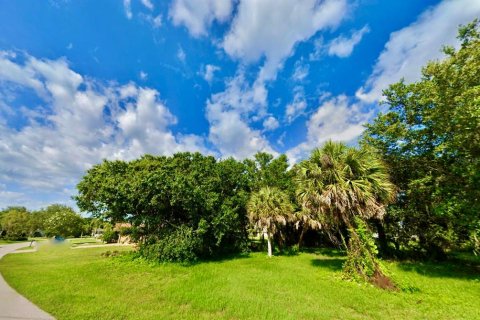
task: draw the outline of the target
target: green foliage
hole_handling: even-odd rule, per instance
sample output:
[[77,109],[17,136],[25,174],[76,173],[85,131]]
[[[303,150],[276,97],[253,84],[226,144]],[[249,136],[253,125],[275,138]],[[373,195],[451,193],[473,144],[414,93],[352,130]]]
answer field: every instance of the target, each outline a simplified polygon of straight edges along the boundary
[[368,219],[382,219],[385,213],[385,206],[393,201],[395,188],[389,180],[386,167],[371,150],[367,148],[357,149],[344,144],[329,141],[322,148],[314,150],[310,158],[297,165],[297,196],[304,212],[310,215],[316,215],[319,223],[330,233],[337,231],[344,226],[349,227],[350,239],[347,248],[348,260],[344,267],[345,273],[351,276],[355,274],[369,281],[376,277],[383,277],[385,281],[389,280],[376,262],[377,249],[364,221]]
[[35,214],[42,218],[42,223],[37,226],[42,227],[45,235],[49,237],[58,235],[64,237],[79,237],[82,233],[84,229],[84,219],[71,208],[67,206],[58,204],[53,204]]
[[196,261],[198,258],[198,252],[200,251],[202,239],[190,228],[186,226],[182,226],[170,233],[165,234],[165,236],[153,243],[142,244],[139,251],[142,256],[154,261],[165,262],[182,262],[187,263]]
[[480,142],[480,79],[478,71],[480,67],[480,42],[478,20],[459,28],[460,50],[449,47],[444,48],[447,57],[443,60],[430,62],[424,67],[422,80],[407,85],[404,81],[391,85],[384,93],[388,111],[377,116],[373,123],[367,125],[367,129],[363,138],[363,143],[373,146],[380,154],[389,167],[393,181],[399,188],[399,200],[396,205],[390,208],[385,224],[388,240],[398,249],[415,250],[429,256],[440,256],[444,253],[467,242],[471,242],[472,231],[480,220],[478,213],[480,209]]
[[267,240],[270,246],[268,253],[271,257],[271,240],[275,235],[279,233],[281,226],[285,226],[289,220],[292,220],[294,208],[287,194],[279,189],[278,188],[262,187],[259,191],[253,192],[247,204],[247,210],[249,219],[251,224],[257,232],[267,235]]
[[104,232],[101,237],[102,241],[106,242],[107,243],[114,243],[118,241],[119,235],[118,231],[113,230],[113,229],[109,224],[108,227],[104,229]]
[[252,190],[257,191],[265,187],[275,187],[287,193],[291,198],[294,194],[294,186],[292,182],[293,172],[288,170],[289,165],[288,162],[288,158],[283,154],[275,158],[271,154],[260,152],[254,155],[254,159],[249,159],[243,160],[248,173],[248,179]]
[[184,226],[196,231],[196,235],[202,239],[201,245],[193,251],[200,257],[209,257],[228,252],[237,252],[246,248],[247,239],[245,206],[250,188],[246,165],[233,159],[218,161],[213,157],[194,153],[178,153],[170,157],[156,157],[147,155],[131,162],[113,161],[105,161],[89,170],[78,185],[79,194],[76,199],[80,210],[91,212],[96,216],[114,221],[129,221],[143,234],[137,234],[138,238],[142,237],[149,243],[160,241],[176,229]]
[[386,167],[370,149],[366,148],[358,149],[344,145],[346,144],[329,141],[322,148],[313,150],[309,159],[303,161],[295,168],[296,172],[297,198],[304,212],[318,218],[319,222],[328,230],[336,229],[343,225],[351,226],[355,216],[365,219],[380,219],[384,217],[386,204],[393,202],[395,187],[389,180]]
[[286,225],[287,221],[292,219],[293,207],[287,195],[287,194],[276,188],[264,187],[254,193],[253,192],[247,205],[247,210],[251,224],[260,232],[267,232],[273,235],[276,233],[281,225]]
[[377,258],[378,250],[371,232],[363,221],[356,216],[355,221],[356,227],[349,229],[350,238],[349,238],[347,259],[343,266],[343,271],[346,277],[356,279],[368,280],[372,278],[379,267],[379,262]]
[[29,213],[26,208],[22,207],[9,207],[1,212],[1,219],[0,223],[2,232],[1,230],[0,234],[7,239],[12,240],[23,240],[27,238],[29,233],[30,227],[30,217]]

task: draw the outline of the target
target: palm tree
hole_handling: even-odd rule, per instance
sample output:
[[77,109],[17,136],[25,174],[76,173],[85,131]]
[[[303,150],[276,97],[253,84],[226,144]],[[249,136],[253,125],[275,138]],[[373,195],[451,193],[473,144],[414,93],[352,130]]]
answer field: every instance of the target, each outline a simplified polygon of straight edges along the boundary
[[[344,145],[346,144],[329,141],[322,148],[313,150],[310,158],[300,163],[296,169],[297,196],[302,207],[306,211],[316,215],[321,223],[329,229],[337,228],[342,224],[347,226],[351,232],[352,238],[359,239],[355,231],[356,225],[355,221],[359,218],[363,221],[372,218],[380,219],[385,215],[386,205],[394,201],[395,187],[389,180],[386,168],[373,151],[365,148],[358,149]],[[346,250],[350,253],[353,245],[351,240]],[[376,259],[373,254],[371,259]]]
[[252,194],[247,205],[247,210],[249,219],[253,226],[267,236],[268,250],[268,256],[272,257],[272,238],[277,232],[280,225],[286,225],[287,221],[291,218],[293,211],[293,206],[285,193],[277,188],[264,187]]
[[296,180],[297,184],[297,196],[300,200],[302,207],[323,217],[324,223],[338,225],[343,222],[350,228],[353,224],[353,218],[357,216],[365,220],[373,217],[381,219],[385,213],[386,205],[393,201],[395,194],[395,187],[389,180],[386,167],[378,158],[372,150],[366,149],[358,149],[346,146],[345,144],[328,141],[323,147],[312,152],[310,159],[301,162],[297,168]]
[[310,229],[311,230],[317,230],[321,229],[322,225],[317,215],[313,212],[312,212],[305,208],[295,214],[295,226],[296,230],[301,229],[301,232],[299,237],[298,246],[300,248],[303,242],[303,238],[306,231]]

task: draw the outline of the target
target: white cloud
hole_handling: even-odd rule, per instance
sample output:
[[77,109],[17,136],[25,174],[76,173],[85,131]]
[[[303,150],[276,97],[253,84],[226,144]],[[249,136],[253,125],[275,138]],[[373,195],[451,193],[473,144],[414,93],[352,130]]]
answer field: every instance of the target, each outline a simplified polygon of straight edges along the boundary
[[123,0],[123,4],[126,17],[129,19],[131,19],[133,15],[132,14],[131,4],[131,0]]
[[303,114],[307,106],[304,92],[303,87],[298,86],[294,88],[294,92],[295,92],[293,101],[286,106],[286,110],[285,115],[287,122],[290,123],[293,121],[298,117]]
[[140,71],[139,76],[141,80],[146,80],[148,77],[148,73],[144,72],[145,71]]
[[186,54],[182,47],[179,47],[177,51],[177,58],[183,63],[185,63],[186,59]]
[[151,26],[155,29],[157,29],[161,27],[163,23],[163,19],[162,14],[158,14],[157,16],[151,15],[153,14],[148,14],[140,13],[139,16],[146,21],[151,24]]
[[207,64],[203,73],[203,76],[205,80],[209,83],[211,83],[214,77],[214,74],[215,72],[220,70],[220,67],[214,65],[208,64]]
[[270,116],[264,120],[263,125],[264,129],[268,131],[271,131],[276,129],[279,127],[279,123],[277,119],[275,117],[271,116]]
[[242,0],[238,6],[236,15],[230,30],[226,35],[222,45],[227,54],[248,63],[257,61],[263,57],[267,58],[259,76],[259,82],[274,79],[277,71],[282,65],[285,58],[289,57],[292,53],[295,45],[300,42],[308,39],[321,30],[338,26],[345,16],[348,8],[346,0],[326,0],[321,2],[313,0],[298,1],[294,0],[277,1],[273,0],[264,0],[260,1],[250,0]]
[[141,2],[147,9],[152,10],[154,9],[154,6],[152,2],[150,1],[152,0],[141,0]]
[[160,14],[156,16],[151,20],[153,21],[151,21],[154,28],[158,28],[161,27],[162,23],[162,15]]
[[330,140],[350,142],[359,137],[364,130],[363,124],[372,117],[372,113],[368,112],[363,112],[358,104],[349,104],[348,99],[344,94],[324,101],[312,115],[306,124],[307,128],[307,137],[306,141],[287,151],[287,155],[291,161],[295,162],[304,157],[313,149],[320,146],[325,142]]
[[456,39],[458,25],[467,23],[480,15],[480,1],[462,0],[445,0],[436,6],[427,10],[412,24],[398,31],[392,33],[377,61],[372,73],[369,77],[364,86],[357,91],[357,97],[366,102],[372,102],[381,99],[383,89],[403,78],[408,82],[418,80],[421,74],[421,69],[429,60],[438,59],[443,56],[440,50],[443,45],[455,45],[459,43]]
[[173,21],[174,25],[182,25],[186,27],[191,35],[195,37],[203,36],[207,34],[207,29],[215,20],[221,23],[227,21],[231,15],[233,8],[233,0],[174,0],[171,6],[169,14]]
[[[170,154],[181,151],[199,151],[210,153],[204,146],[204,138],[194,135],[174,134],[170,128],[177,122],[155,89],[140,87],[133,83],[122,86],[110,83],[106,85],[82,76],[69,68],[68,63],[64,60],[42,60],[27,55],[22,63],[14,60],[13,56],[3,52],[0,56],[0,66],[8,66],[0,69],[0,97],[4,97],[3,90],[9,90],[9,83],[22,88],[29,88],[37,92],[43,106],[17,109],[17,115],[28,118],[25,125],[20,128],[10,128],[5,121],[0,121],[0,180],[4,185],[17,184],[23,188],[21,192],[6,190],[1,191],[2,195],[10,197],[21,197],[16,193],[28,194],[51,193],[66,198],[62,190],[69,188],[75,184],[87,168],[105,158],[114,159],[133,159],[145,153],[157,154]],[[0,102],[7,105],[13,102],[9,100]]]
[[259,151],[263,151],[275,153],[268,141],[262,134],[260,130],[257,130],[250,127],[250,122],[260,120],[264,118],[266,114],[266,93],[263,87],[250,86],[246,81],[242,72],[240,72],[231,80],[226,85],[226,90],[213,95],[207,103],[207,118],[210,124],[209,139],[220,152],[224,156],[231,156],[242,159],[251,156]]
[[309,65],[304,63],[304,62],[300,60],[296,62],[294,66],[294,71],[292,75],[292,79],[295,81],[302,81],[308,76],[309,72]]
[[328,44],[328,55],[332,56],[334,55],[343,58],[350,56],[353,51],[354,47],[361,41],[364,35],[370,31],[369,27],[367,25],[359,30],[354,31],[350,37],[341,36],[334,39]]
[[320,60],[320,58],[324,55],[326,46],[324,43],[324,41],[323,37],[319,37],[313,41],[314,47],[314,51],[309,55],[309,59],[312,61]]

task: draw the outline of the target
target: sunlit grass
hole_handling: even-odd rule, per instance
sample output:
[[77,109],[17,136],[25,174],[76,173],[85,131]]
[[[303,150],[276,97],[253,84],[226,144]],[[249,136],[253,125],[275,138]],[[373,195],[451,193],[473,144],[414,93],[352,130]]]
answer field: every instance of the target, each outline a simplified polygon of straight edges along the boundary
[[405,263],[388,263],[395,276],[418,290],[412,293],[404,292],[388,292],[366,285],[361,285],[341,280],[341,267],[344,256],[324,250],[323,254],[303,253],[297,256],[282,256],[269,259],[262,253],[255,253],[248,256],[184,266],[174,264],[152,265],[147,263],[122,261],[118,258],[106,258],[101,256],[102,252],[116,250],[123,251],[131,249],[124,247],[72,250],[65,246],[42,246],[39,252],[6,256],[0,263],[0,270],[8,282],[20,292],[59,319],[284,319],[478,319],[478,300],[480,296],[480,277],[474,266],[464,267],[455,264]]

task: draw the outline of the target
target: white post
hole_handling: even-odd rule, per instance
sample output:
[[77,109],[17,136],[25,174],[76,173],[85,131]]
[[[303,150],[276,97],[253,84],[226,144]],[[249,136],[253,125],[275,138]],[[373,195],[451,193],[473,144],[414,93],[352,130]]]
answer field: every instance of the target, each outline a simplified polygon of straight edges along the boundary
[[268,257],[272,257],[272,251],[271,238],[270,233],[267,233],[267,237],[268,249]]

